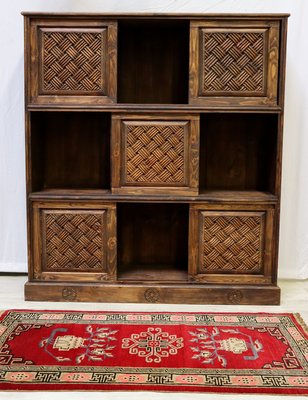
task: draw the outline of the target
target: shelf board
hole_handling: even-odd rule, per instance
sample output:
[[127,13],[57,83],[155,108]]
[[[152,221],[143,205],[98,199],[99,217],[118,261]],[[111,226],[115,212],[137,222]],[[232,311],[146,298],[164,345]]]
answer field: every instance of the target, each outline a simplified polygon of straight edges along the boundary
[[96,189],[47,189],[40,191],[29,193],[29,199],[34,200],[99,200],[113,202],[164,202],[201,203],[259,203],[276,204],[278,201],[278,197],[268,192],[256,191],[242,191],[220,190],[202,190],[198,196],[161,195],[130,195],[112,194],[110,190]]
[[162,113],[198,113],[217,112],[230,113],[234,112],[239,113],[279,113],[282,111],[282,107],[278,106],[208,106],[201,106],[186,104],[145,104],[125,103],[103,104],[91,103],[65,104],[61,103],[53,104],[31,103],[27,105],[27,111],[83,111],[85,112],[90,111],[121,112],[131,112],[135,111],[139,113],[147,113],[156,111]]
[[187,271],[177,270],[174,266],[168,265],[133,265],[123,267],[119,266],[118,271],[118,282],[129,281],[142,282],[146,281],[157,282],[171,282],[188,281],[188,275]]
[[29,196],[30,199],[54,199],[58,200],[67,199],[93,199],[97,198],[98,199],[107,198],[111,196],[111,191],[106,189],[69,189],[63,188],[59,189],[54,188],[50,189],[46,189],[30,193]]
[[52,18],[67,17],[71,17],[84,19],[85,17],[90,18],[111,18],[124,19],[128,18],[141,19],[166,19],[170,18],[189,19],[197,19],[204,18],[208,20],[211,19],[245,19],[278,19],[290,17],[290,13],[184,13],[186,14],[173,12],[166,13],[166,12],[157,13],[141,12],[136,13],[132,12],[120,13],[113,12],[99,13],[88,12],[84,13],[78,12],[46,12],[24,11],[20,11],[23,16]]
[[272,202],[274,203],[278,201],[278,197],[268,192],[258,191],[244,191],[222,190],[204,190],[199,193],[198,199],[201,200],[227,202]]

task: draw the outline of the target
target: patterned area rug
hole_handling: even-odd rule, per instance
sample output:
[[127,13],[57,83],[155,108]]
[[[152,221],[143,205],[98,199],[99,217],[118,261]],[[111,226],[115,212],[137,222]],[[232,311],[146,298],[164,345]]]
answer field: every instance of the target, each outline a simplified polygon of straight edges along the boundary
[[120,313],[100,312],[11,310],[0,313],[0,390],[136,390],[241,393],[308,394],[308,338],[307,329],[299,316],[294,314],[212,313]]

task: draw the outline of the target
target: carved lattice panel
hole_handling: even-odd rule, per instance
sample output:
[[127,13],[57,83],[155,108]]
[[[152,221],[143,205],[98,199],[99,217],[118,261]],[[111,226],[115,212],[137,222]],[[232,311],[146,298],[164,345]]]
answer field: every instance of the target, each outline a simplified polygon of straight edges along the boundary
[[200,240],[200,250],[199,273],[213,273],[218,274],[225,273],[248,274],[261,272],[263,267],[263,238],[264,234],[263,217],[263,213],[259,213],[254,215],[249,215],[244,213],[240,213],[233,215],[226,213],[226,215],[217,215],[203,212],[201,213]]
[[44,252],[43,262],[45,271],[61,271],[102,272],[104,265],[104,251],[105,211],[95,212],[82,212],[84,211],[69,212],[45,211],[43,219],[43,240]]
[[125,173],[125,182],[131,184],[149,184],[154,185],[185,184],[185,147],[187,122],[167,122],[147,123],[135,123],[125,122],[125,153],[124,157]]
[[225,32],[203,29],[201,36],[202,87],[201,85],[202,95],[219,95],[224,94],[229,95],[236,94],[259,95],[264,95],[266,82],[265,76],[266,62],[265,51],[266,37],[265,32],[259,32],[249,31],[245,32],[226,30]]
[[42,30],[41,35],[42,46],[41,65],[42,80],[41,85],[44,92],[52,93],[56,92],[83,93],[104,92],[104,72],[105,67],[104,58],[106,57],[104,44],[105,40],[106,30],[101,28],[100,30],[83,31],[71,30],[58,31],[54,30]]

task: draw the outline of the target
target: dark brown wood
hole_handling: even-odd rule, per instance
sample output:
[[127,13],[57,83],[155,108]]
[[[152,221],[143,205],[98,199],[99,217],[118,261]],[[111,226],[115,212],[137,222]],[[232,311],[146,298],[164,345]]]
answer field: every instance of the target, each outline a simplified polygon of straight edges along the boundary
[[32,176],[33,182],[32,190],[51,189],[85,189],[110,189],[110,113],[54,113],[31,113],[32,129],[31,133],[32,139],[31,151],[32,155]]
[[149,195],[137,194],[132,197],[132,195],[112,194],[110,190],[92,189],[45,189],[37,192],[31,192],[28,197],[32,200],[101,200],[105,202],[151,202],[155,203],[159,202],[190,203],[201,203],[206,204],[217,203],[221,204],[225,203],[238,204],[236,203],[257,204],[277,204],[277,196],[270,194],[272,193],[257,191],[248,191],[240,190],[236,191],[228,190],[203,190],[196,196],[185,196],[157,194]]
[[231,105],[219,106],[212,104],[205,106],[186,104],[166,104],[162,105],[158,104],[130,104],[126,103],[122,104],[121,103],[107,104],[98,104],[94,103],[88,104],[83,103],[69,104],[57,103],[59,104],[29,104],[27,111],[80,111],[84,112],[91,111],[122,112],[132,112],[132,111],[146,114],[147,112],[172,113],[178,114],[179,113],[199,114],[201,112],[208,113],[212,112],[245,113],[260,113],[279,114],[283,109],[279,106],[264,106],[260,105],[256,106],[242,106],[240,107]]
[[198,193],[199,168],[199,117],[187,115],[176,116],[150,114],[146,115],[124,114],[114,115],[112,121],[112,148],[111,152],[112,178],[112,193],[119,194],[170,194],[175,193],[183,195],[193,195]]
[[68,12],[64,13],[56,12],[42,12],[24,11],[20,14],[30,17],[41,17],[53,19],[53,18],[66,17],[72,17],[82,19],[86,18],[89,19],[97,19],[98,17],[115,19],[124,19],[128,18],[141,19],[147,18],[160,19],[185,19],[185,20],[195,19],[218,20],[216,19],[241,20],[249,19],[266,20],[278,20],[289,17],[290,13],[240,13],[236,14],[232,13],[222,13],[218,14],[208,13],[189,13],[185,14],[181,13],[131,13],[88,13]]
[[[256,190],[275,193],[276,156],[277,136],[277,116],[273,115],[253,114],[254,115],[230,114],[226,115],[222,118],[221,114],[202,114],[200,128],[200,188],[207,190],[222,190],[226,189],[233,190]],[[215,149],[215,151],[208,151],[208,149]]]
[[218,19],[214,21],[191,21],[190,55],[190,95],[189,102],[193,104],[240,105],[277,104],[278,65],[279,59],[279,22],[275,21],[268,22],[263,20],[257,21],[253,20],[237,21],[222,21]]
[[168,282],[177,283],[181,281],[187,282],[188,279],[187,270],[174,269],[174,266],[164,265],[143,265],[133,264],[127,268],[119,269],[118,276],[118,282],[124,283],[129,281],[132,282],[143,282],[150,281],[151,283],[156,282],[158,286],[163,282]]
[[28,102],[40,104],[61,103],[71,104],[81,102],[89,103],[94,102],[110,103],[116,101],[116,89],[117,69],[116,65],[117,57],[116,47],[117,37],[117,23],[113,21],[81,21],[73,18],[68,20],[59,18],[55,21],[44,19],[30,19],[30,58],[28,64],[30,72],[30,83],[28,93]]
[[33,207],[33,237],[32,250],[34,255],[32,269],[29,277],[35,280],[84,281],[97,281],[114,280],[116,276],[116,216],[115,212],[116,206],[112,204],[104,205],[100,204],[72,203],[46,203],[34,202]]
[[280,299],[280,290],[277,286],[271,285],[209,285],[195,284],[191,285],[183,284],[168,284],[160,283],[158,286],[157,283],[145,285],[129,283],[123,284],[119,283],[115,284],[59,282],[28,282],[25,286],[25,299],[31,301],[66,301],[93,302],[95,295],[95,302],[145,303],[192,304],[215,304],[238,305],[279,305]]
[[241,211],[221,209],[217,206],[215,211],[199,205],[200,206],[191,206],[190,215],[190,245],[195,247],[189,266],[190,279],[197,282],[214,283],[243,283],[250,284],[271,283],[273,248],[272,240],[273,232],[273,209],[255,210],[251,209],[247,210],[243,206]]
[[118,27],[119,66],[118,81],[118,103],[138,103],[142,104],[153,103],[161,104],[170,103],[188,103],[188,72],[189,20],[176,21],[156,20],[145,20],[141,21],[134,19],[119,22]]
[[[139,276],[143,276],[143,280],[147,280],[151,278],[164,281],[170,279],[167,274],[169,270],[179,271],[182,276],[187,272],[188,248],[188,215],[189,209],[187,204],[137,204],[133,203],[129,204],[118,204],[117,210],[118,222],[117,234],[118,238],[118,266],[119,276],[122,278],[128,275],[125,271],[135,267],[137,264],[141,270]],[[150,267],[152,271],[149,277],[147,271]],[[156,274],[153,271],[156,266]],[[161,277],[162,272],[165,276]]]
[[278,251],[286,50],[287,14],[125,14],[25,13],[25,81],[27,198],[29,281],[25,287],[26,300],[51,301],[150,302],[201,304],[279,304],[280,291],[277,285]]

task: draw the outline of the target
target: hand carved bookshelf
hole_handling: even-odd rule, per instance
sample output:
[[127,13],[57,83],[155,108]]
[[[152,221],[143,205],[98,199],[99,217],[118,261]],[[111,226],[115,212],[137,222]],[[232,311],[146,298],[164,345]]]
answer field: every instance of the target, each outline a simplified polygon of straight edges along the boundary
[[285,74],[287,14],[240,15],[126,14],[63,14],[23,13],[25,21],[25,60],[26,136],[29,278],[24,289],[26,300],[53,301],[136,302],[239,304],[280,304],[280,291],[277,285],[278,244]]

